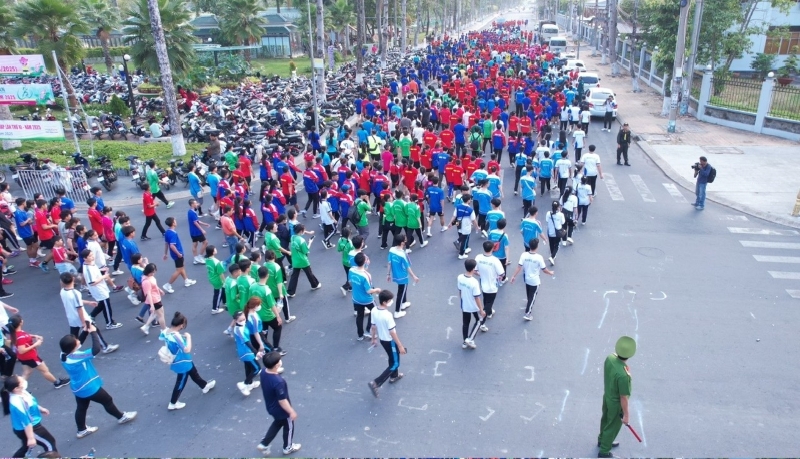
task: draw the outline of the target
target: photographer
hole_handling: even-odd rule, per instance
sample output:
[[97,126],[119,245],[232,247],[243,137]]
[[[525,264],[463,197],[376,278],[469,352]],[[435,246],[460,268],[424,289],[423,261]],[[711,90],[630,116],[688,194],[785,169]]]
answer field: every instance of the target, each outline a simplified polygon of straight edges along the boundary
[[706,188],[708,181],[708,179],[712,169],[705,156],[701,156],[698,163],[696,163],[691,167],[694,171],[694,176],[696,179],[696,202],[693,204],[697,210],[703,210],[706,196]]

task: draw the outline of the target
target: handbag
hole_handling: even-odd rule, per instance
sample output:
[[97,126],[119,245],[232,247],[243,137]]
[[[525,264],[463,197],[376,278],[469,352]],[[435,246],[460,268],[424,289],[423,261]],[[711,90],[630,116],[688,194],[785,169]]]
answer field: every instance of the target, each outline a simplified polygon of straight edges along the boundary
[[550,214],[551,221],[553,224],[557,238],[561,239],[565,237],[567,233],[567,232],[564,228],[555,229],[555,223],[554,221],[552,211]]

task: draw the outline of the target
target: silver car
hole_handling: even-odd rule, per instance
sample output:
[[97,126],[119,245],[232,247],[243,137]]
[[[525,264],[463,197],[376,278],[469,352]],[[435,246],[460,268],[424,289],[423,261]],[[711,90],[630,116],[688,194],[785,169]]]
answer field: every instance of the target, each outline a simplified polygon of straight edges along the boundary
[[603,106],[608,97],[611,96],[615,104],[615,107],[613,111],[613,118],[616,119],[617,114],[616,97],[612,89],[596,87],[586,90],[585,95],[585,100],[589,105],[589,110],[592,117],[605,117],[605,109]]

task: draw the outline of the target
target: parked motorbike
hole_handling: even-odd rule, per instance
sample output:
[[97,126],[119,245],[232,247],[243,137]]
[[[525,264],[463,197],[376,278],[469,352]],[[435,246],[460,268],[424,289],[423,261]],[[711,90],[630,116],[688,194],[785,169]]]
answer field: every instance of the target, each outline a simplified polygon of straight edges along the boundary
[[96,161],[99,167],[94,171],[97,175],[97,179],[109,192],[112,188],[112,184],[117,181],[118,178],[117,173],[110,159],[106,156],[100,156]]

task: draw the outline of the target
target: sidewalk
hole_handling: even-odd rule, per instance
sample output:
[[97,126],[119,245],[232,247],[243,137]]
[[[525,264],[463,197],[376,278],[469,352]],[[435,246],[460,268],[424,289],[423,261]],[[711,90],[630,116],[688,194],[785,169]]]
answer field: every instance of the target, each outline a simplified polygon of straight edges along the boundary
[[611,77],[611,65],[601,65],[601,56],[591,57],[593,49],[584,43],[581,47],[581,57],[589,71],[597,72],[601,79],[600,85],[615,91],[619,108],[617,121],[629,123],[635,141],[648,157],[672,180],[694,194],[694,179],[691,167],[702,154],[718,170],[717,180],[708,186],[707,199],[762,219],[800,229],[800,218],[791,216],[800,185],[800,145],[791,141],[764,135],[760,135],[702,122],[691,116],[679,116],[675,133],[667,133],[668,118],[660,116],[664,97],[640,81],[641,94],[632,93],[632,83],[626,68],[621,70],[621,76]]

